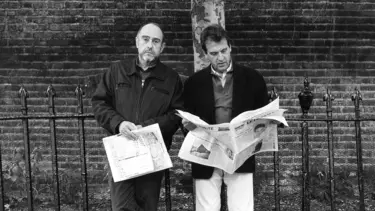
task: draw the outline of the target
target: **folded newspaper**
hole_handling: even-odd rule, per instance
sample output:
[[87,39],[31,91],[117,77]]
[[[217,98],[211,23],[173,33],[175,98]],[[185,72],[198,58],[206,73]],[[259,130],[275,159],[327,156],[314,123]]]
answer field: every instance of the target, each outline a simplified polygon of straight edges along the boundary
[[137,138],[135,139],[131,139],[119,134],[103,138],[103,142],[109,163],[112,175],[115,182],[126,180],[172,167],[172,163],[168,153],[158,124],[155,124],[133,131]]
[[228,123],[209,125],[198,117],[190,113],[179,110],[177,115],[197,126],[194,130],[190,131],[185,138],[179,152],[178,156],[183,159],[191,162],[214,167],[219,168],[230,174],[234,173],[249,157],[260,152],[269,151],[278,151],[277,125],[281,123],[288,127],[288,125],[282,114],[287,110],[283,109],[279,109],[279,97],[267,105],[256,110],[248,111],[242,113],[233,119]]

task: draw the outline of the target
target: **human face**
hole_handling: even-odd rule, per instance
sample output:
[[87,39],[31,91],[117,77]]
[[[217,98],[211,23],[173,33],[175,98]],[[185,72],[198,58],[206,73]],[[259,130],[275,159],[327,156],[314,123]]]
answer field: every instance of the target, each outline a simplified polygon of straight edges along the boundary
[[225,72],[230,65],[231,61],[231,48],[228,44],[227,40],[224,38],[219,42],[215,42],[211,40],[207,40],[205,43],[207,50],[207,58],[210,62],[215,71],[222,73]]
[[139,32],[136,38],[136,46],[138,50],[138,52],[139,58],[141,63],[148,63],[153,61],[159,57],[163,50],[165,46],[165,44],[163,41],[163,34],[160,28],[152,24],[148,24],[143,27]]
[[258,127],[255,131],[255,138],[256,138],[260,137],[265,130],[265,126],[261,126],[263,127]]

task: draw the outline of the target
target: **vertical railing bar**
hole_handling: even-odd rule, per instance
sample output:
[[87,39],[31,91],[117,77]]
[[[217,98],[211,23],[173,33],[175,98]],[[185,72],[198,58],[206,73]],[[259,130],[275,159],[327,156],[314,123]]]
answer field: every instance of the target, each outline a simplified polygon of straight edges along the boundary
[[[278,151],[274,151],[273,153],[274,161],[274,188],[275,206],[275,211],[280,211],[280,190],[279,171],[279,155]],[[270,94],[269,95],[269,102],[271,102],[277,98],[278,97],[279,97],[278,95],[275,87],[274,86]]]
[[[196,196],[195,195],[196,191],[194,177],[192,180],[193,193],[192,191],[193,206],[192,210],[195,211],[196,211],[196,198],[195,198]],[[184,138],[185,138],[187,134],[189,131],[184,128],[181,122],[180,127],[180,129],[182,133]],[[191,168],[190,169],[191,171]]]
[[[28,200],[28,210],[31,211],[33,210],[33,194],[31,172],[30,151],[29,132],[29,128],[28,119],[22,119],[23,129],[24,148],[25,158],[26,176],[25,174],[26,184],[27,188],[26,188]],[[24,116],[27,116],[27,103],[28,93],[24,87],[22,86],[20,90],[19,91],[19,96],[21,99],[21,111]]]
[[[50,130],[51,143],[52,157],[52,164],[53,180],[54,194],[53,192],[55,204],[55,209],[56,211],[60,211],[60,194],[59,190],[60,190],[59,186],[58,165],[57,147],[56,138],[56,126],[55,119],[53,118],[49,118]],[[50,115],[55,115],[55,109],[54,98],[56,94],[56,93],[52,85],[49,85],[46,92],[49,102],[48,110]]]
[[220,195],[221,201],[221,206],[220,211],[228,211],[228,202],[227,191],[227,187],[222,178],[222,183]]
[[[364,190],[363,169],[362,153],[361,132],[361,122],[360,120],[356,120],[355,122],[356,142],[357,166],[358,188],[359,190],[359,205],[360,203],[359,210],[361,211],[365,211],[364,196]],[[357,88],[356,87],[356,92],[352,97],[353,102],[354,100],[355,110],[355,117],[356,119],[360,119],[360,109],[359,105],[362,100],[362,98],[361,94]]]
[[192,178],[193,184],[192,183],[193,187],[193,197],[192,195],[193,203],[193,209],[191,210],[196,211],[196,193],[195,195],[196,191],[195,180],[196,179]]
[[334,159],[333,138],[333,121],[328,119],[332,119],[332,102],[335,98],[331,95],[331,91],[327,88],[327,92],[324,96],[323,100],[326,101],[326,105],[327,121],[327,128],[328,132],[327,134],[329,161],[329,176],[330,184],[331,210],[334,211],[335,209],[335,202],[334,204],[335,199],[335,195],[334,166]]
[[171,199],[170,184],[170,173],[169,169],[166,169],[165,172],[165,181],[164,179],[165,185],[165,199],[166,207],[166,211],[172,211]]
[[280,211],[280,190],[279,173],[279,154],[276,150],[273,154],[274,156],[274,182],[275,200],[275,211]]
[[[4,185],[3,176],[2,172],[0,172],[0,195],[1,193],[0,202],[0,211],[4,211],[4,188],[3,183]],[[2,166],[2,154],[1,152],[2,148],[2,144],[0,141],[0,167],[1,171],[3,169]]]
[[[309,189],[310,189],[309,185],[310,181],[309,164],[309,151],[308,130],[308,123],[305,121],[301,123],[302,131],[302,161],[303,169],[302,167],[303,179],[303,183],[302,206],[302,210],[305,211],[309,211],[310,209],[310,196]],[[306,114],[303,115],[306,116]]]
[[[88,189],[87,178],[86,157],[85,139],[84,132],[84,119],[85,118],[82,117],[78,118],[79,133],[80,149],[81,171],[82,181],[81,179],[82,189],[82,196],[83,196],[82,200],[83,206],[83,210],[88,211]],[[80,85],[78,85],[75,91],[75,92],[78,102],[77,110],[78,114],[82,114],[84,113],[83,108],[83,92]]]
[[[302,145],[302,180],[303,178],[302,187],[302,204],[301,211],[310,211],[310,182],[309,159],[309,149],[308,126],[308,122],[305,120],[301,123]],[[304,119],[308,118],[307,115],[313,99],[313,95],[310,90],[309,86],[309,82],[307,77],[305,77],[304,82],[304,88],[298,96],[300,104],[302,111],[302,118]]]

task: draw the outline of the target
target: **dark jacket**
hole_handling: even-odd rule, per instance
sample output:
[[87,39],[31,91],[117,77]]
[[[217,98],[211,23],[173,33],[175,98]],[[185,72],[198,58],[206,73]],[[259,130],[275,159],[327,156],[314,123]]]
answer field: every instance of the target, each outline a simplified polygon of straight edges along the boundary
[[[266,85],[263,76],[256,70],[242,66],[233,63],[233,88],[232,111],[232,118],[245,111],[257,109],[264,106],[268,103],[268,94]],[[186,82],[184,90],[184,104],[186,111],[198,116],[203,120],[210,124],[215,124],[215,106],[211,70],[211,66],[210,66],[192,75]],[[192,174],[193,178],[203,179],[207,179],[211,177],[214,169],[211,167],[200,165],[192,162]],[[255,172],[255,157],[252,156],[240,167],[235,172]]]
[[123,121],[127,121],[145,126],[158,123],[160,128],[166,145],[168,149],[170,148],[172,137],[178,128],[181,119],[174,114],[176,109],[181,109],[183,105],[182,93],[183,85],[178,74],[174,71],[159,61],[145,81],[142,89],[141,75],[135,65],[135,59],[112,63],[110,69],[104,73],[100,82],[92,98],[92,104],[95,117],[99,124],[111,134],[118,134],[118,126]]

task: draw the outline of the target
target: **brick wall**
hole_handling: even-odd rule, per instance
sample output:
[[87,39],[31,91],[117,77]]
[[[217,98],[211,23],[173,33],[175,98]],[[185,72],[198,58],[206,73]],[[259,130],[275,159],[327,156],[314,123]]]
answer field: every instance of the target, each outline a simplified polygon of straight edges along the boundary
[[[168,45],[161,59],[181,74],[191,75],[193,70],[193,54],[191,34],[190,0],[167,1],[97,0],[88,1],[34,0],[30,1],[2,0],[0,6],[0,116],[20,114],[20,104],[17,93],[22,83],[29,92],[29,114],[46,114],[48,110],[45,92],[49,84],[53,84],[57,92],[56,105],[56,113],[76,112],[75,86],[79,83],[86,85],[85,112],[91,112],[89,97],[97,83],[96,75],[103,72],[111,61],[118,60],[125,56],[134,56],[136,52],[134,38],[140,23],[152,21],[159,23],[164,27]],[[303,77],[308,76],[311,81],[310,85],[316,97],[310,110],[310,115],[325,116],[325,105],[322,100],[327,88],[331,89],[334,97],[333,106],[334,117],[353,117],[354,108],[350,98],[356,87],[361,91],[363,98],[361,109],[363,116],[374,117],[375,109],[375,25],[375,2],[360,0],[350,2],[334,1],[248,1],[233,0],[225,2],[226,27],[234,41],[233,50],[236,61],[257,68],[265,77],[270,89],[275,86],[281,98],[281,105],[288,109],[287,117],[300,117],[300,109],[297,96],[303,87]],[[301,140],[299,124],[295,122],[290,122],[291,127],[279,130],[282,183],[285,187],[298,185],[292,178],[299,175],[301,163]],[[183,137],[177,133],[171,153],[175,166],[172,170],[172,191],[175,209],[191,206],[191,182],[189,178],[189,164],[177,158],[179,145]],[[59,161],[63,167],[79,168],[79,150],[77,122],[58,120],[57,124],[58,130]],[[94,120],[87,120],[86,124],[88,155],[87,159],[91,180],[100,183],[105,162],[102,146],[99,140],[104,134]],[[336,166],[343,166],[355,169],[355,147],[353,123],[334,123]],[[322,122],[309,124],[310,130],[311,162],[316,164],[327,163],[326,123]],[[14,147],[22,145],[22,125],[20,121],[0,122],[3,159],[5,159]],[[49,130],[48,122],[43,120],[32,120],[30,133],[31,148],[40,147],[47,161],[50,151]],[[373,140],[374,122],[363,122],[362,126],[365,170],[373,169],[375,144]],[[265,184],[271,184],[272,162],[272,153],[265,153],[257,158],[259,174],[255,180],[262,181],[266,178]]]

